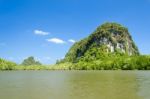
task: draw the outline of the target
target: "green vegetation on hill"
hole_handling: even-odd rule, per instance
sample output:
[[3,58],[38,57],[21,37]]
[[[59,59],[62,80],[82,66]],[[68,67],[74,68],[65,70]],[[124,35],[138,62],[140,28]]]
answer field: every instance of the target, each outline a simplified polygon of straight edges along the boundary
[[119,24],[115,23],[105,23],[97,28],[90,36],[74,44],[66,55],[63,61],[61,62],[71,62],[75,63],[84,58],[84,57],[93,58],[101,58],[102,54],[103,56],[105,52],[110,53],[112,54],[116,52],[120,52],[124,54],[131,55],[139,55],[139,53],[138,49],[133,41],[131,36],[129,32],[128,33],[128,29]]
[[61,64],[64,64],[69,63],[69,65],[65,65],[67,69],[88,70],[134,70],[134,69],[141,70],[149,70],[150,68],[150,56],[142,55],[140,55],[137,47],[132,39],[132,38],[127,28],[122,26],[122,25],[115,23],[105,23],[97,28],[90,36],[80,41],[75,43],[70,49],[68,53],[66,55],[64,59],[57,62],[58,66],[57,69],[60,65],[60,69],[61,67],[62,69]]

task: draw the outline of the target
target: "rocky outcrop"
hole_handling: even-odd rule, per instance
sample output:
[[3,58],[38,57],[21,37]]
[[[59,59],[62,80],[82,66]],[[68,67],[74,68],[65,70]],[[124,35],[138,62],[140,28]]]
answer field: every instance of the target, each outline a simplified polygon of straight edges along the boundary
[[129,55],[129,56],[134,55],[138,55],[139,53],[138,49],[135,44],[127,28],[122,26],[122,25],[115,23],[105,23],[97,28],[90,36],[74,44],[66,55],[65,59],[62,61],[75,62],[86,55],[85,53],[91,49],[96,48],[94,49],[98,49],[102,47],[102,46],[104,47],[102,51],[109,53],[115,53],[117,52]]

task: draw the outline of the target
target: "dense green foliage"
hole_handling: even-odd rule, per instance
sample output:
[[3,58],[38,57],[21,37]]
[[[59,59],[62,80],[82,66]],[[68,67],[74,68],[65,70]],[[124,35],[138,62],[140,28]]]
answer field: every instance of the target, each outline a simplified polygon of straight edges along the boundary
[[13,70],[17,64],[13,62],[7,61],[3,59],[0,59],[0,70]]
[[[60,63],[54,67],[57,69],[61,69],[74,70],[150,70],[150,56],[145,55],[133,56],[123,55],[119,54],[117,55],[113,54],[115,55],[109,55],[107,58],[106,55],[104,59],[104,57],[99,59],[95,59],[90,57],[82,58],[83,59],[76,63]],[[63,69],[62,67],[63,65]]]
[[111,55],[108,56],[110,57],[106,57],[101,59],[97,59],[95,60],[91,58],[91,60],[89,59],[83,59],[76,63],[67,62],[63,63],[61,63],[49,66],[38,65],[34,65],[24,66],[18,65],[15,63],[11,62],[1,59],[0,60],[0,70],[150,70],[150,56],[143,55],[139,56],[132,56],[122,55],[118,54],[117,56]]
[[16,66],[15,66],[14,70],[50,70],[52,68],[50,66],[38,65],[32,65],[26,66],[18,65]]
[[90,61],[88,60],[89,61],[85,60],[87,61],[81,61],[77,63],[71,67],[72,69],[87,70],[150,70],[150,57],[148,56],[130,56],[132,57],[126,56],[122,56],[118,57],[112,57],[101,60],[102,59]]
[[[0,57],[0,70],[48,70],[52,68],[52,66],[44,66],[37,62],[33,61],[35,59],[31,57],[32,58],[31,61],[29,56],[29,58],[30,62],[29,60],[30,65],[25,64],[27,65],[17,65],[16,63],[2,59]],[[31,63],[34,63],[34,65],[31,65]],[[28,61],[27,62],[28,64]]]
[[42,64],[38,61],[35,61],[34,57],[30,56],[32,57],[29,57],[23,61],[21,65],[25,66],[36,65],[40,65]]
[[51,66],[45,66],[40,64],[42,63],[38,63],[40,62],[34,60],[34,57],[29,57],[29,58],[24,60],[23,65],[19,65],[13,62],[8,61],[0,58],[0,70],[49,70],[53,67]]

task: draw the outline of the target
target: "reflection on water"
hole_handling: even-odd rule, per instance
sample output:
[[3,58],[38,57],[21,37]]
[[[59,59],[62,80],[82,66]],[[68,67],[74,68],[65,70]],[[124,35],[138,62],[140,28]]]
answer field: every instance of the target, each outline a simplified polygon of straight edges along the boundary
[[4,72],[0,72],[0,99],[150,99],[150,72],[142,71],[8,71]]

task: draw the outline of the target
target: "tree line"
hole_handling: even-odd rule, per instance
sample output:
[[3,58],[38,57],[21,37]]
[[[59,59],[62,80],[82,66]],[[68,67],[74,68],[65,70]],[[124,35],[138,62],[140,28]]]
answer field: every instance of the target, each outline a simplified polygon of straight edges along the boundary
[[0,59],[0,70],[150,70],[150,56],[148,55],[129,56],[125,55],[110,55],[106,57],[106,55],[104,54],[101,56],[102,58],[97,59],[93,57],[84,57],[77,62],[73,63],[72,62],[68,62],[56,61],[58,62],[54,65],[45,66],[40,63],[39,61],[35,61],[34,57],[30,57],[24,60],[21,64],[17,64],[14,62],[9,61],[2,59]]

